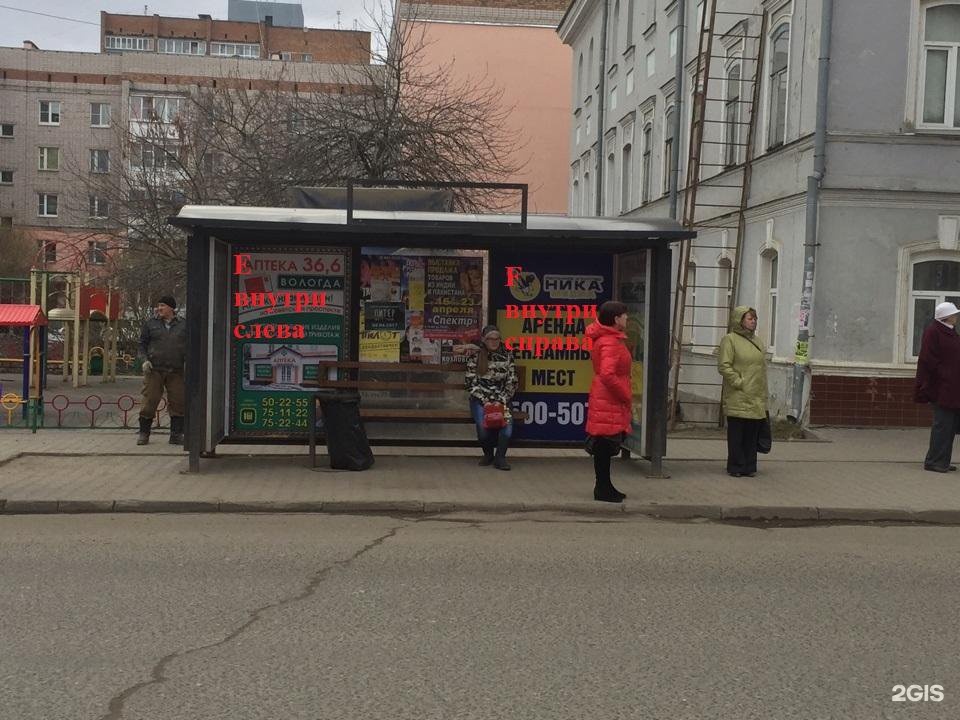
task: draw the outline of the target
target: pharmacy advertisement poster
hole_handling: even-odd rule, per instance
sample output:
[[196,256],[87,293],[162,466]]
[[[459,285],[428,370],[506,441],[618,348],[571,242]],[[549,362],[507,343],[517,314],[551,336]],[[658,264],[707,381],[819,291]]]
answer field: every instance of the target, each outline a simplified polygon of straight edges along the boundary
[[272,249],[268,252],[255,248],[234,247],[230,262],[232,316],[230,334],[231,385],[230,426],[232,435],[255,437],[286,436],[308,432],[309,393],[318,387],[318,362],[345,358],[350,310],[347,306],[350,252],[347,248]]

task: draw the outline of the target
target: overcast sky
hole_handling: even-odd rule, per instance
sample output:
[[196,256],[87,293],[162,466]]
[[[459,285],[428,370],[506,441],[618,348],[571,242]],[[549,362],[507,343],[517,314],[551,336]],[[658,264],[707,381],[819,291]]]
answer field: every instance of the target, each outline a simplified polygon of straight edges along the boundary
[[[99,10],[115,13],[142,14],[155,14],[196,18],[198,13],[207,13],[218,19],[227,19],[227,0],[156,0],[144,2],[128,0],[0,0],[0,46],[20,47],[23,41],[29,39],[45,50],[99,51]],[[343,29],[353,29],[355,19],[365,28],[369,24],[364,8],[371,6],[369,0],[327,0],[302,0],[305,23],[310,28],[335,28],[337,23],[337,10],[341,11],[341,25]],[[43,13],[70,19],[58,19],[32,13]],[[15,9],[27,8],[31,13]]]

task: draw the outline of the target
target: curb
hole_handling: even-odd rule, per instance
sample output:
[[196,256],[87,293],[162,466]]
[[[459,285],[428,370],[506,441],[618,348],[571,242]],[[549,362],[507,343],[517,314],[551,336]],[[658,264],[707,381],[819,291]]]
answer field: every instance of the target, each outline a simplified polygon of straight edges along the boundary
[[876,522],[909,523],[932,525],[960,525],[960,509],[912,510],[901,508],[846,508],[799,506],[728,506],[693,504],[619,504],[584,502],[548,503],[424,501],[408,500],[386,501],[375,500],[279,501],[165,500],[120,499],[114,500],[12,500],[0,498],[0,515],[124,513],[190,513],[194,514],[283,513],[440,515],[456,513],[507,514],[546,512],[598,516],[633,516],[667,520],[694,520],[768,522],[837,523],[848,522],[861,523]]

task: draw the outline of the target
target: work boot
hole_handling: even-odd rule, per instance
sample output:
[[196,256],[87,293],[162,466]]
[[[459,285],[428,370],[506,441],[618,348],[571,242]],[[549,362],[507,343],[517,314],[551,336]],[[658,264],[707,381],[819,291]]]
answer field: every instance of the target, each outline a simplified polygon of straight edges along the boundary
[[170,431],[169,444],[174,445],[183,445],[184,439],[183,431],[184,423],[183,417],[177,417],[171,416],[170,421]]
[[152,418],[139,417],[139,431],[136,445],[140,446],[147,445],[149,441],[152,423],[153,422]]
[[511,470],[511,466],[507,462],[505,457],[507,450],[510,438],[506,436],[501,432],[498,437],[494,462],[494,467],[499,470],[507,471]]

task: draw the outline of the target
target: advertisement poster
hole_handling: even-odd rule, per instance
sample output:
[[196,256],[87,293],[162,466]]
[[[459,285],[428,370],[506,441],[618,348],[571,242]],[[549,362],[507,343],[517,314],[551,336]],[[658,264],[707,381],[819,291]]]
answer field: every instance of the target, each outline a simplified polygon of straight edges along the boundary
[[402,254],[376,248],[364,248],[361,260],[361,315],[363,319],[359,360],[367,362],[408,362],[435,364],[463,361],[454,354],[454,347],[478,339],[483,317],[483,255],[457,252],[446,254],[428,250],[405,249]]
[[[308,392],[318,387],[318,362],[344,358],[347,314],[345,301],[349,271],[349,250],[341,248],[312,248],[306,251],[280,250],[267,252],[254,248],[234,248],[230,268],[237,268],[236,256],[242,254],[248,257],[243,274],[231,274],[232,327],[230,350],[232,372],[230,426],[232,434],[239,436],[285,436],[307,432]],[[318,303],[303,301],[299,306],[291,300],[297,293]]]
[[[519,267],[523,270],[511,287],[506,287],[506,279],[493,281],[497,323],[504,338],[537,337],[550,339],[575,338],[579,344],[591,319],[562,317],[530,318],[507,318],[506,305],[599,305],[613,297],[613,259],[610,255],[587,254],[550,254],[526,252],[518,253],[504,252],[494,254],[490,265],[496,268]],[[564,348],[542,350],[538,358],[532,350],[515,350],[522,391],[514,397],[513,407],[526,413],[527,419],[516,431],[518,438],[557,441],[579,441],[584,438],[588,395],[593,375],[590,351]]]

